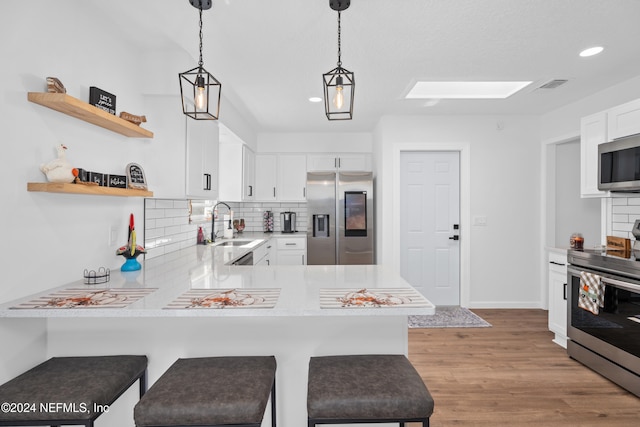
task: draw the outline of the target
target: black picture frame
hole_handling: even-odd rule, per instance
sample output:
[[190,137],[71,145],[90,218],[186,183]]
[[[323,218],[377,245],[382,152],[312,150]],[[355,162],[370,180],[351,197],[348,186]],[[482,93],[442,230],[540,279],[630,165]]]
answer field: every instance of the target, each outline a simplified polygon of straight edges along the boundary
[[136,163],[129,163],[126,168],[126,174],[128,183],[128,187],[132,189],[147,190],[147,183],[144,171],[140,165]]

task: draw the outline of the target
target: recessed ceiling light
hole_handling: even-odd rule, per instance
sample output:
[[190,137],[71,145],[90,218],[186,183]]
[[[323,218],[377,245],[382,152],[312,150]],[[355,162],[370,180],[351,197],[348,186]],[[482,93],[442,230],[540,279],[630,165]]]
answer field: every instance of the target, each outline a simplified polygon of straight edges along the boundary
[[595,46],[597,47],[592,47],[581,51],[579,55],[582,57],[587,57],[596,55],[600,53],[604,50],[604,48],[600,46]]
[[313,103],[318,103],[322,101],[322,98],[318,97],[311,97],[310,96],[309,101]]
[[502,99],[510,96],[530,84],[532,81],[474,81],[452,82],[446,81],[432,82],[418,81],[404,98],[411,99],[423,98],[432,99]]

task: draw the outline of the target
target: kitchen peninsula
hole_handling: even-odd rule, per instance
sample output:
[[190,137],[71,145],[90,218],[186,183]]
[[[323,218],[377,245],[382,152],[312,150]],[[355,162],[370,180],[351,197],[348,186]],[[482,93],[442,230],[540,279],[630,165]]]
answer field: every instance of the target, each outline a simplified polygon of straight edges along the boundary
[[[397,274],[380,265],[325,266],[234,266],[229,263],[265,242],[261,241],[250,247],[195,246],[143,262],[143,269],[137,272],[112,271],[109,283],[87,285],[81,280],[0,306],[0,318],[26,318],[43,317],[47,319],[47,355],[144,354],[149,355],[149,384],[153,383],[177,358],[223,355],[275,355],[278,363],[277,384],[278,424],[284,427],[306,425],[306,379],[309,356],[374,353],[407,354],[407,316],[413,314],[434,314],[435,307],[412,288]],[[111,307],[45,308],[16,308],[57,291],[70,289],[107,290],[115,294],[145,289],[144,295],[127,305]],[[260,295],[276,295],[272,305],[216,308],[174,308],[177,300],[192,302],[193,297],[182,298],[195,290],[203,295],[218,295],[227,290],[261,299]],[[341,307],[331,296],[328,306],[321,294],[342,295],[365,288],[374,294],[400,296],[404,304],[379,307]],[[104,417],[111,417],[107,425],[134,426],[130,411],[137,398],[134,392]],[[416,295],[409,304],[405,295]]]

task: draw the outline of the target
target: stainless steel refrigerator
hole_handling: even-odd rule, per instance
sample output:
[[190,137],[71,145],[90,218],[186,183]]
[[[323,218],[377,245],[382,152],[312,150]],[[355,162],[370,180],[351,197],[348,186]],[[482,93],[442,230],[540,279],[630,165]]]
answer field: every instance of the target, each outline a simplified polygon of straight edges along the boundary
[[306,189],[309,224],[307,228],[307,264],[314,265],[349,264],[374,264],[373,177],[371,172],[308,172],[307,177],[307,185]]

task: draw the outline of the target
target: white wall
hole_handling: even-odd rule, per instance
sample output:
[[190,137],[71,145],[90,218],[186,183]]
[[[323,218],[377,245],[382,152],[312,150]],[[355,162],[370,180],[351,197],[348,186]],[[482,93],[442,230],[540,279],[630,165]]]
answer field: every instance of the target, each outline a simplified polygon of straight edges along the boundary
[[[552,167],[549,163],[553,163],[555,156],[550,150],[556,151],[553,144],[579,138],[580,134],[580,122],[581,118],[610,108],[640,98],[640,76],[638,76],[550,112],[540,116],[540,133],[543,159],[541,179],[552,173]],[[546,195],[542,195],[541,208],[542,228],[551,230],[555,226],[551,222],[556,209],[555,204],[549,203]],[[614,226],[613,222],[624,223],[619,217],[608,220],[605,216],[601,217],[603,232],[617,228],[617,231],[626,234],[631,225],[619,226]],[[541,247],[554,244],[554,235],[549,233],[542,237]],[[540,269],[545,270],[546,265],[542,265]],[[595,245],[599,242],[591,242]],[[630,222],[634,218],[629,218]]]
[[[124,260],[115,255],[117,247],[125,243],[129,214],[134,213],[139,235],[143,229],[143,201],[139,198],[88,196],[26,192],[26,182],[46,182],[45,178],[38,166],[55,158],[55,146],[61,142],[68,146],[67,158],[74,166],[101,172],[124,174],[126,163],[135,162],[143,166],[150,188],[156,196],[184,194],[184,117],[180,112],[177,70],[168,69],[166,79],[174,82],[173,93],[155,93],[142,83],[147,75],[164,82],[158,75],[165,71],[145,62],[148,58],[131,41],[120,39],[116,23],[103,22],[99,13],[84,1],[55,2],[38,0],[29,2],[2,3],[0,15],[0,56],[4,65],[0,68],[0,114],[2,118],[3,160],[0,177],[3,206],[0,212],[4,250],[0,267],[4,275],[0,289],[0,303],[56,286],[82,279],[83,270],[101,267],[119,268]],[[88,101],[89,86],[96,86],[117,96],[116,110],[146,115],[148,120],[143,126],[156,134],[153,139],[128,138],[27,101],[27,91],[46,92],[46,76],[57,76],[66,87],[69,95]],[[0,346],[1,381],[46,358],[46,322],[0,319],[0,342],[12,342],[11,346]],[[109,227],[118,229],[118,239],[114,245],[108,245]],[[151,96],[142,96],[148,90]]]
[[580,120],[581,118],[636,99],[640,98],[640,76],[609,88],[545,114],[540,117],[540,131],[541,141],[545,143],[565,140],[576,137],[580,135]]
[[492,117],[482,116],[407,116],[403,117],[384,117],[375,132],[375,163],[379,173],[383,170],[384,180],[378,179],[377,193],[378,237],[378,263],[393,265],[393,253],[399,249],[393,246],[393,222],[397,215],[397,208],[391,203],[397,183],[393,182],[394,160],[394,145],[408,144],[470,144],[470,216],[487,216],[487,226],[475,226],[461,223],[461,238],[471,240],[470,267],[470,286],[467,304],[471,307],[542,307],[541,277],[537,267],[540,261],[539,244],[540,222],[538,216],[540,189],[539,121],[536,117],[526,116]]
[[570,235],[577,232],[583,234],[585,249],[600,244],[601,236],[600,226],[601,220],[601,202],[599,198],[580,198],[580,143],[578,139],[573,141],[552,146],[556,149],[555,168],[555,186],[553,190],[555,194],[555,220],[554,241],[548,241],[550,245],[555,243],[555,247],[568,247]]

